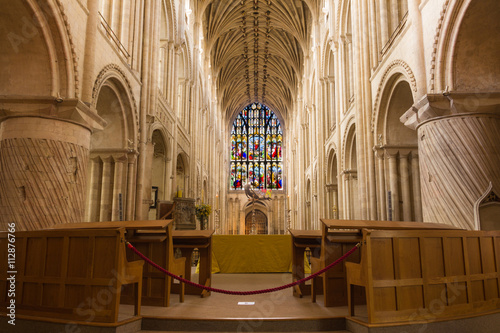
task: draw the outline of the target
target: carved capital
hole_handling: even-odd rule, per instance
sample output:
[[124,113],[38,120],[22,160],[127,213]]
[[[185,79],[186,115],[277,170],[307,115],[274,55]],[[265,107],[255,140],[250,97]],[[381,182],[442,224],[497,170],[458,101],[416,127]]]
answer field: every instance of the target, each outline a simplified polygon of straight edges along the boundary
[[400,120],[403,124],[411,129],[416,130],[418,126],[427,121],[439,117],[451,116],[459,114],[484,113],[491,113],[500,114],[499,108],[500,104],[500,93],[460,93],[444,91],[440,94],[429,94],[425,96],[411,107],[408,111],[404,113]]

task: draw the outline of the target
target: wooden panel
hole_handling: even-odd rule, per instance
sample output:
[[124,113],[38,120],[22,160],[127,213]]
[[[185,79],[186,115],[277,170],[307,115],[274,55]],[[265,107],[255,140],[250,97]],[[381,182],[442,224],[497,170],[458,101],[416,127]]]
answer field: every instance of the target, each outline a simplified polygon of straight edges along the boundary
[[89,295],[86,293],[85,286],[81,285],[71,285],[67,284],[65,290],[64,307],[69,308],[75,308],[79,307],[88,308],[90,304],[84,301],[88,299]]
[[105,278],[110,279],[114,278],[112,270],[109,269],[109,267],[116,267],[117,254],[116,241],[111,237],[95,237],[94,241],[95,243],[94,257],[92,261],[93,262],[93,266],[92,270],[94,278]]
[[484,289],[484,281],[480,280],[478,281],[472,281],[471,284],[471,297],[470,302],[474,302],[483,301],[485,300]]
[[68,262],[67,277],[80,277],[85,278],[88,272],[90,273],[88,268],[89,262],[89,243],[90,241],[88,237],[69,237],[68,259],[69,258]]
[[44,284],[42,285],[43,291],[42,302],[42,306],[50,307],[54,308],[58,306],[58,301],[60,289],[59,284]]
[[61,237],[48,237],[47,240],[47,258],[51,258],[45,261],[45,265],[44,276],[49,277],[61,277],[62,259],[63,253],[61,250],[63,247],[63,243],[64,239]]
[[421,262],[419,240],[418,238],[400,238],[398,243],[398,274],[400,279],[422,278],[421,266]]
[[95,312],[101,312],[107,310],[111,310],[114,304],[113,303],[114,299],[113,294],[113,290],[108,286],[91,286],[91,298],[96,304],[95,310],[98,310]]
[[396,304],[396,291],[394,287],[389,287],[385,288],[374,288],[373,293],[374,291],[374,312],[385,311],[393,311],[397,309]]
[[427,292],[425,296],[425,308],[429,309],[433,307],[431,306],[437,302],[444,300],[442,299],[446,300],[446,284],[432,284],[434,285],[429,285],[427,288]]
[[425,268],[425,278],[436,277],[441,277],[445,276],[444,266],[443,247],[443,243],[442,238],[438,237],[428,237],[423,240],[424,247],[423,248],[423,252],[425,255],[426,261],[424,262]]
[[454,282],[447,285],[447,305],[449,306],[461,304],[466,304],[468,300],[467,287],[467,286],[466,282]]
[[372,239],[371,245],[372,247],[372,274],[374,280],[387,280],[395,278],[394,273],[394,264],[392,242],[392,238],[386,238],[382,239]]
[[481,254],[480,249],[479,238],[475,237],[467,237],[467,246],[469,265],[469,274],[481,274],[482,272],[481,261]]
[[465,275],[465,263],[464,258],[463,237],[447,237],[446,240],[445,252],[446,264],[446,276],[454,276]]
[[23,283],[23,292],[21,304],[25,305],[38,306],[40,303],[40,285],[37,283],[30,283],[27,282]]
[[[369,323],[405,322],[409,320],[428,320],[427,314],[431,313],[434,319],[442,319],[484,313],[500,309],[499,253],[498,247],[499,231],[464,231],[448,230],[444,231],[420,230],[406,231],[375,230],[362,232],[365,243],[360,270],[349,269],[348,282],[367,287],[367,296],[372,300],[367,303]],[[352,314],[352,299],[349,308]],[[391,249],[391,240],[393,245],[393,253]],[[392,269],[391,263],[394,267],[394,277]]]
[[[87,229],[85,230],[46,230],[19,232],[16,235],[16,250],[19,255],[18,260],[19,269],[16,276],[17,304],[18,313],[24,315],[81,321],[116,322],[118,314],[117,301],[120,297],[121,283],[114,276],[113,272],[124,272],[128,280],[137,283],[142,279],[142,263],[134,263],[130,265],[125,261],[125,248],[121,240],[124,230],[120,229],[101,230]],[[0,312],[4,312],[6,298],[5,287],[0,299],[2,304]],[[7,276],[1,275],[0,285],[5,286]],[[0,257],[5,256],[5,249],[0,248]],[[89,314],[96,313],[95,317]]]
[[44,251],[44,243],[42,238],[30,238],[27,243],[26,256],[27,257],[26,264],[24,270],[24,276],[40,276],[42,273],[42,262],[39,254]]
[[495,258],[494,253],[494,238],[492,237],[481,237],[481,254],[483,273],[492,273],[497,271],[496,268]]
[[423,286],[410,286],[408,287],[402,287],[398,288],[398,292],[397,296],[398,300],[398,310],[416,309],[424,307],[424,301]]

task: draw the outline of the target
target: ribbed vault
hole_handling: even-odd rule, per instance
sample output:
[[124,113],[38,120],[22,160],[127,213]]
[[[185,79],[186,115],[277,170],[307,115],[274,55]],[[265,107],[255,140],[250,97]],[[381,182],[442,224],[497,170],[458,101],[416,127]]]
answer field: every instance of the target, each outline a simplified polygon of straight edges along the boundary
[[268,105],[271,109],[286,118],[296,94],[303,71],[304,54],[307,50],[312,18],[311,6],[317,7],[318,0],[241,0],[237,1],[219,0],[203,0],[202,11],[203,32],[205,45],[217,89],[218,99],[229,118],[251,102],[259,102]]

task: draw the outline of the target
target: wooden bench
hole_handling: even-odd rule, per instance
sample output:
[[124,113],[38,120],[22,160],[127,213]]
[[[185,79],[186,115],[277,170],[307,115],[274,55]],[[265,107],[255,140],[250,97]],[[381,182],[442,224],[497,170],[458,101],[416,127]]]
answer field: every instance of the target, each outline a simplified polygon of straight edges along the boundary
[[348,288],[349,314],[354,317],[354,303],[351,297],[352,285],[365,287],[368,315],[368,323],[397,323],[423,320],[428,321],[475,315],[500,309],[500,231],[430,230],[363,230],[363,236],[361,264],[346,263]]
[[[327,266],[347,252],[357,244],[362,238],[361,230],[364,228],[379,229],[404,229],[402,230],[416,229],[449,230],[458,228],[443,224],[429,223],[387,221],[321,219],[322,225],[322,245],[321,256],[319,260],[312,260],[313,272]],[[335,306],[343,306],[347,305],[347,289],[345,268],[345,264],[339,264],[323,274],[324,305],[328,307]],[[359,251],[355,251],[345,262],[350,262],[359,263],[361,257]],[[312,299],[315,300],[315,293],[318,283],[318,279],[314,279],[312,285]],[[364,300],[364,295],[362,291],[354,295],[360,300]]]
[[[212,235],[215,230],[173,230],[173,237],[174,249],[180,249],[182,256],[186,258],[186,263],[184,276],[186,279],[191,281],[191,265],[190,265],[194,249],[198,249],[199,255],[199,269],[198,284],[210,287],[211,285],[212,259]],[[206,297],[212,294],[208,291],[197,288],[190,285],[186,285],[185,293],[192,295],[199,295],[202,297]],[[179,289],[176,284],[174,289]]]
[[[307,248],[311,249],[311,263],[316,258],[320,256],[321,242],[321,231],[317,230],[303,230],[291,229],[289,230],[292,237],[292,281],[297,281],[302,279],[305,277],[304,264],[304,255]],[[303,284],[298,285],[293,288],[293,296],[302,298],[305,295],[311,295],[311,285]]]
[[[101,222],[73,223],[54,225],[53,228],[61,229],[90,228],[108,229],[120,226],[124,227],[126,231],[126,238],[136,248],[147,257],[162,267],[178,276],[184,276],[186,263],[184,258],[174,258],[172,232],[173,220],[147,220],[145,221],[119,221]],[[173,282],[171,277],[159,271],[150,265],[146,265],[144,269],[143,276],[142,304],[152,306],[169,306],[170,302],[170,296]],[[129,288],[124,288],[122,295],[122,301],[126,304],[132,304],[134,300],[133,290]],[[182,282],[178,288],[180,302],[184,302],[184,284]],[[127,250],[127,259],[134,260],[140,258],[130,250]]]
[[[20,315],[51,318],[81,322],[117,323],[122,285],[135,284],[135,315],[140,315],[142,282],[143,261],[127,262],[123,228],[98,230],[94,229],[78,230],[44,230],[15,232],[16,266],[16,313]],[[0,290],[1,312],[5,311],[7,305],[10,300],[7,293],[9,286],[7,282],[7,272],[12,271],[12,267],[7,268],[7,233],[3,232],[0,235]]]

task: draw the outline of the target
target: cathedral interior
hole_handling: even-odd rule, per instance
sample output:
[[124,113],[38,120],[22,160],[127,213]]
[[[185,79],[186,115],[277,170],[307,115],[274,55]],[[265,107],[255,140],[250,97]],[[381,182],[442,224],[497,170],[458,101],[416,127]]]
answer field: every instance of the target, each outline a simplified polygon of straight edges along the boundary
[[[246,0],[239,1],[103,0],[9,1],[2,1],[0,124],[0,221],[4,231],[8,222],[16,222],[19,230],[32,230],[64,222],[135,220],[157,219],[156,202],[182,198],[213,207],[207,226],[220,234],[246,234],[253,217],[258,220],[258,234],[284,234],[289,229],[318,229],[320,218],[439,222],[473,230],[498,228],[500,166],[499,108],[499,7],[496,1],[404,0],[371,1],[309,0],[294,1]],[[252,204],[242,189],[249,182],[254,191],[271,199]]]
[[[35,0],[0,0],[0,231],[15,223],[17,231],[42,229],[63,223],[158,220],[163,217],[159,207],[175,202],[178,228],[215,230],[215,235],[287,234],[290,229],[320,230],[320,219],[433,222],[468,230],[500,230],[500,2],[493,0]],[[211,213],[205,226],[191,213],[198,204],[210,204]]]

